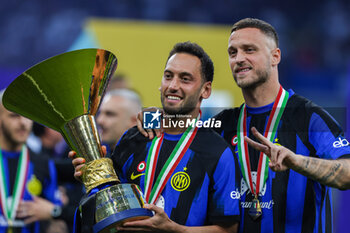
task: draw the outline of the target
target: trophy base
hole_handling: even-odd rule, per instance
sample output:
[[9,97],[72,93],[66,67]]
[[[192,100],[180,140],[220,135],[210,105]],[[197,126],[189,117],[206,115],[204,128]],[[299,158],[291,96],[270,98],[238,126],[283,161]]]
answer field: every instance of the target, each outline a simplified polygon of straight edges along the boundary
[[110,233],[117,232],[116,227],[127,221],[139,220],[151,217],[153,216],[152,211],[143,208],[145,202],[142,194],[138,186],[134,184],[117,184],[107,187],[101,187],[101,190],[91,195],[85,203],[89,202],[94,205],[84,209],[84,204],[82,208],[82,218],[83,222],[91,221],[93,218],[92,229],[94,233],[100,232],[105,233]]
[[153,216],[153,215],[152,211],[142,208],[136,208],[138,209],[133,209],[125,210],[123,211],[110,216],[100,222],[96,223],[93,227],[93,232],[96,233],[112,233],[117,232],[116,227],[121,225],[122,223],[130,221],[140,220],[148,218]]

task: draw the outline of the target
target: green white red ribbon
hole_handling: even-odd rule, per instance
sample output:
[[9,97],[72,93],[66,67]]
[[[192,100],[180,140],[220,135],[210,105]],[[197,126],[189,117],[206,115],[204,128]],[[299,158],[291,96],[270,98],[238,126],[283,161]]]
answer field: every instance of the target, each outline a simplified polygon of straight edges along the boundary
[[3,214],[8,221],[13,221],[16,216],[16,212],[20,201],[23,197],[26,181],[28,169],[29,161],[29,153],[27,147],[23,145],[17,168],[15,182],[13,187],[14,189],[12,193],[12,200],[10,204],[7,199],[9,195],[8,187],[10,187],[10,184],[5,184],[7,183],[5,177],[6,177],[4,167],[3,156],[0,147],[0,176],[1,174],[0,183],[0,202]]
[[[260,155],[257,173],[256,184],[255,191],[254,189],[251,170],[249,157],[248,146],[244,139],[244,136],[247,136],[247,125],[246,121],[247,115],[246,105],[245,103],[241,110],[239,117],[237,129],[238,144],[237,144],[240,163],[241,165],[241,171],[246,182],[250,190],[254,196],[258,196],[264,186],[268,176],[268,166],[269,158],[262,152],[260,152]],[[275,137],[278,125],[287,103],[289,97],[289,93],[280,86],[280,88],[269,117],[264,134],[264,135],[269,141],[273,142]]]
[[[190,126],[186,130],[183,134],[169,157],[160,172],[157,178],[155,183],[153,182],[155,174],[157,162],[164,136],[164,132],[159,138],[155,137],[152,142],[151,146],[148,153],[147,160],[145,176],[145,198],[147,203],[154,204],[156,202],[172,174],[184,155],[192,142],[199,128]],[[199,114],[194,125],[196,125],[196,123],[200,117],[201,114]]]

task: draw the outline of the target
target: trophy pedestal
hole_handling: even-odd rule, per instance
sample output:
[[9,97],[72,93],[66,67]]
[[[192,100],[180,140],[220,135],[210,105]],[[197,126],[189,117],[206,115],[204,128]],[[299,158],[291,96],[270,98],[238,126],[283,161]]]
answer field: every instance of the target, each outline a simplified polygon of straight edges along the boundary
[[[152,211],[143,208],[145,203],[142,194],[137,185],[133,184],[117,184],[103,189],[91,195],[88,199],[92,200],[93,203],[89,202],[94,205],[94,217],[93,232],[109,233],[116,232],[115,228],[125,222],[130,221],[145,219],[153,216]],[[82,218],[91,218],[83,214]]]
[[153,216],[152,212],[148,210],[143,208],[138,208],[140,209],[133,209],[125,210],[119,213],[110,216],[102,221],[98,223],[93,226],[93,232],[96,233],[110,233],[117,232],[115,228],[125,222],[139,220],[145,219]]

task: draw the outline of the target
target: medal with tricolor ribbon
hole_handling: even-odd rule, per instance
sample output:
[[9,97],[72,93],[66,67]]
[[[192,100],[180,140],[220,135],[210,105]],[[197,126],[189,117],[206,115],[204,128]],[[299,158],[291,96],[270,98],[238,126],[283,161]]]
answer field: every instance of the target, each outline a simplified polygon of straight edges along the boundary
[[183,134],[169,157],[162,168],[157,178],[155,183],[153,182],[155,174],[157,162],[164,136],[164,132],[159,138],[155,137],[152,142],[151,146],[148,153],[147,160],[145,176],[145,198],[147,203],[154,204],[163,190],[171,175],[179,163],[192,142],[198,130],[196,126],[196,122],[200,119],[201,112],[200,112],[195,122],[194,127],[190,125]]
[[12,229],[11,224],[15,219],[18,206],[24,194],[25,187],[28,169],[29,161],[29,153],[27,147],[23,145],[17,168],[16,176],[12,194],[12,201],[10,202],[6,201],[8,200],[9,192],[8,187],[10,187],[10,184],[6,184],[4,167],[3,156],[0,148],[0,176],[1,174],[0,183],[0,203],[3,214],[9,224],[8,230],[10,233]]
[[[245,136],[247,136],[247,115],[246,104],[244,104],[240,112],[237,129],[238,145],[237,143],[240,164],[241,170],[243,177],[247,184],[254,198],[251,209],[249,211],[250,216],[255,220],[260,217],[262,213],[258,197],[266,182],[268,175],[268,168],[269,158],[262,152],[260,152],[260,156],[258,166],[256,182],[256,186],[254,190],[252,177],[250,161],[249,157],[248,146],[244,139]],[[264,134],[267,139],[272,142],[274,140],[279,122],[284,111],[289,97],[289,93],[280,86],[280,88],[269,117]]]

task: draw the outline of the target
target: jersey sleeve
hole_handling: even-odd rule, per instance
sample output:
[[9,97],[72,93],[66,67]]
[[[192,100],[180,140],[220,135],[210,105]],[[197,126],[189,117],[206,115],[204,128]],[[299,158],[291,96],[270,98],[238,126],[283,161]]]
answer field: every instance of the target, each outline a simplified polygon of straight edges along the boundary
[[130,156],[130,149],[129,151],[130,146],[129,144],[131,135],[133,134],[133,130],[129,130],[127,131],[126,131],[118,142],[111,156],[113,163],[114,168],[121,182],[121,183],[125,183],[129,180],[127,180],[127,175],[126,173],[132,161],[132,156]]
[[240,213],[240,200],[238,184],[239,184],[239,177],[237,177],[236,169],[237,169],[235,160],[231,150],[228,146],[227,148],[222,154],[215,169],[213,176],[213,184],[212,191],[210,194],[211,197],[209,201],[208,219],[210,224],[214,224],[222,222],[238,222]]
[[339,125],[326,111],[319,107],[313,109],[310,115],[308,134],[309,141],[315,149],[317,157],[318,156],[325,159],[335,159],[343,157],[350,157],[350,145],[348,140],[344,137],[344,133]]

